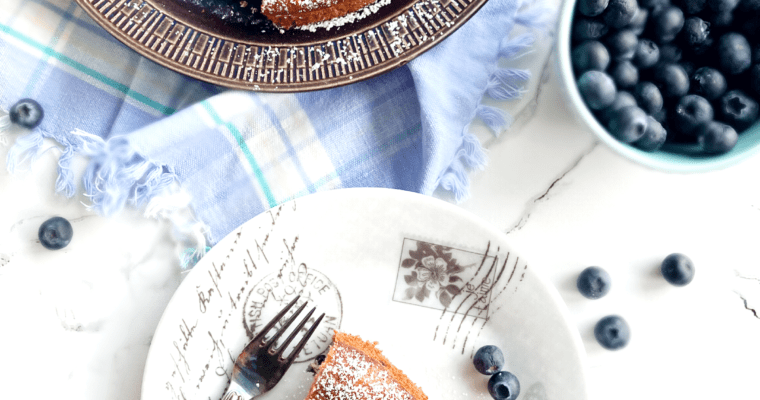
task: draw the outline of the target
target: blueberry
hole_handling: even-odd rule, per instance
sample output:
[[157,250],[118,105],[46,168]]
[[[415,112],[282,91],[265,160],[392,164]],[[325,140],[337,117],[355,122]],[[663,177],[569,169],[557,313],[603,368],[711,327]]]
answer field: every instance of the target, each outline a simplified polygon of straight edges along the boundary
[[716,13],[728,12],[732,11],[736,8],[740,1],[738,0],[707,0],[708,6]]
[[639,82],[634,89],[634,96],[636,99],[638,106],[644,110],[648,114],[652,115],[658,113],[663,107],[664,101],[661,93],[657,86],[650,82]]
[[606,70],[610,62],[610,56],[608,51],[604,45],[598,41],[586,41],[573,49],[572,54],[572,61],[574,70],[576,75],[580,75],[587,71],[593,70],[600,71]]
[[653,119],[662,125],[667,131],[667,124],[668,120],[667,111],[664,107],[663,109],[656,113],[650,115]]
[[697,14],[702,11],[705,7],[707,0],[680,0],[681,9],[687,14]]
[[52,250],[57,250],[66,247],[71,241],[73,234],[73,230],[69,221],[61,217],[53,217],[42,223],[38,232],[38,237],[42,245],[46,248]]
[[599,116],[602,123],[607,125],[614,116],[617,111],[625,107],[632,106],[636,106],[637,103],[634,97],[631,93],[624,91],[618,91],[616,95],[615,99],[612,104],[603,110],[602,111]]
[[686,72],[687,76],[691,76],[695,73],[696,69],[696,66],[694,62],[690,61],[683,61],[678,64],[683,68],[683,70]]
[[680,97],[686,95],[689,90],[690,84],[688,75],[685,70],[681,65],[670,63],[664,63],[655,67],[653,78],[654,83],[658,86],[663,97],[665,98]]
[[634,106],[628,106],[617,111],[609,122],[609,130],[610,134],[622,142],[627,143],[631,143],[640,139],[646,131],[648,121],[646,113],[638,107]]
[[630,340],[630,330],[628,325],[624,319],[617,315],[611,315],[601,319],[596,325],[594,331],[595,338],[601,346],[609,350],[617,350],[626,346]]
[[720,98],[720,103],[718,106],[718,119],[726,123],[731,126],[739,132],[741,132],[750,127],[758,118],[758,103],[743,92],[739,90],[732,90]]
[[708,67],[701,67],[692,76],[690,85],[692,92],[702,96],[711,101],[716,99],[723,95],[727,89],[727,83],[725,78],[718,70]]
[[712,13],[707,16],[709,21],[714,27],[719,28],[726,28],[732,26],[734,20],[734,16],[732,11],[725,12],[717,13]]
[[639,71],[630,61],[624,61],[616,64],[610,71],[610,75],[613,79],[617,88],[622,89],[630,88],[636,85],[639,79]]
[[572,28],[573,40],[580,42],[588,40],[596,40],[606,35],[609,29],[604,22],[596,19],[588,18],[577,18],[574,23]]
[[725,124],[713,120],[698,127],[697,132],[698,141],[702,147],[704,152],[710,154],[721,154],[729,151],[735,146],[738,141],[738,135],[735,129]]
[[38,126],[41,122],[44,116],[44,111],[40,104],[36,100],[26,98],[20,100],[11,107],[9,111],[9,115],[12,122],[29,129],[32,129]]
[[637,48],[638,40],[638,36],[631,30],[621,30],[607,37],[605,41],[606,47],[613,59],[620,61],[633,59],[635,53]]
[[672,42],[677,36],[683,27],[685,21],[683,12],[679,7],[670,6],[651,16],[650,21],[650,24],[652,28],[652,38],[657,42],[662,44]]
[[634,142],[634,146],[642,150],[652,152],[660,149],[665,143],[667,136],[667,132],[660,122],[651,116],[648,116],[648,123],[647,128],[643,136],[638,141]]
[[520,384],[516,376],[507,371],[502,371],[493,375],[488,382],[488,391],[495,400],[514,400],[518,398],[520,391]]
[[685,255],[678,253],[669,254],[662,262],[661,267],[661,272],[666,281],[676,286],[685,286],[693,280],[695,273],[694,266],[691,260]]
[[[755,38],[760,37],[760,16],[756,16],[745,20],[740,24],[739,29],[746,37]],[[760,11],[755,11],[755,13],[760,13]]]
[[587,71],[579,78],[577,86],[585,102],[590,109],[595,110],[601,110],[611,105],[615,98],[616,94],[616,88],[614,82],[610,76],[600,71]]
[[754,13],[760,12],[760,0],[743,0],[739,3],[738,7],[741,12],[748,12],[751,16],[753,12]]
[[681,98],[677,104],[671,116],[672,120],[671,127],[675,128],[678,132],[687,136],[694,136],[696,128],[700,125],[713,120],[714,116],[714,111],[709,101],[698,95],[690,94]]
[[482,374],[487,375],[492,375],[500,371],[504,365],[505,360],[502,352],[498,347],[491,345],[487,345],[480,348],[475,354],[473,361],[476,370]]
[[643,7],[647,9],[652,10],[656,12],[665,8],[671,5],[670,0],[640,0],[639,4]]
[[578,11],[582,14],[586,16],[593,17],[602,14],[608,6],[609,0],[580,0],[577,5]]
[[646,26],[649,14],[648,10],[643,8],[639,8],[631,21],[625,28],[631,30],[637,35],[641,35],[644,31]]
[[624,27],[632,21],[638,9],[638,5],[637,0],[609,0],[609,4],[604,12],[603,18],[609,27],[619,29]]
[[660,57],[659,61],[663,63],[677,63],[681,61],[683,57],[683,53],[681,48],[674,44],[667,44],[659,47],[659,51]]
[[633,59],[633,63],[637,66],[642,69],[650,68],[657,64],[660,58],[660,50],[658,45],[649,39],[640,39],[637,44]]
[[708,39],[710,31],[710,24],[698,17],[691,17],[686,19],[682,32],[686,44],[693,48],[708,45]]
[[753,89],[757,95],[760,95],[760,64],[758,64],[753,67],[751,71],[751,85]]
[[727,74],[735,75],[743,72],[750,68],[752,60],[751,49],[749,43],[745,37],[737,33],[726,33],[719,39],[718,48],[718,53],[721,69]]
[[584,269],[578,276],[576,284],[579,291],[584,297],[591,299],[598,299],[606,295],[609,291],[611,287],[611,277],[603,268],[592,266]]

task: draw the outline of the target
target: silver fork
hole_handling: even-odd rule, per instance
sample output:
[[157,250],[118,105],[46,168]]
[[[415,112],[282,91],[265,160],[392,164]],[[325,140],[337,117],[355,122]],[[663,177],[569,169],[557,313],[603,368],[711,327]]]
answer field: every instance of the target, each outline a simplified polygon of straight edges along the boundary
[[235,362],[230,385],[222,400],[248,400],[256,397],[268,391],[277,384],[320,323],[325,314],[323,313],[308,330],[292,352],[285,358],[283,354],[286,348],[306,323],[316,308],[312,308],[280,346],[275,350],[275,343],[302,311],[307,303],[302,304],[298,309],[267,342],[265,336],[284,316],[298,300],[300,296],[296,297],[270,321],[246,346]]

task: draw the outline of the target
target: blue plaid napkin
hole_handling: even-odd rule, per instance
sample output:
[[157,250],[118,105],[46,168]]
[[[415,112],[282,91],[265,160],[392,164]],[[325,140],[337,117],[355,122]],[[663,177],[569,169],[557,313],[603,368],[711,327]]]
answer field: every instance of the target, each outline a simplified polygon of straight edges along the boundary
[[[0,15],[0,108],[7,110],[20,98],[33,98],[43,105],[45,117],[41,125],[30,132],[0,133],[0,138],[11,144],[6,165],[12,172],[38,156],[46,139],[61,151],[56,190],[69,197],[84,191],[94,209],[108,216],[128,205],[145,208],[148,214],[173,218],[180,231],[193,232],[190,242],[201,249],[213,244],[251,217],[290,199],[321,190],[350,187],[385,187],[430,194],[438,188],[451,191],[459,201],[467,196],[468,170],[485,166],[486,157],[476,138],[468,132],[469,123],[478,117],[497,133],[509,126],[509,115],[480,103],[484,95],[503,100],[518,98],[529,76],[528,71],[497,67],[500,58],[511,59],[533,44],[534,34],[510,35],[516,23],[530,27],[548,26],[553,11],[521,0],[490,0],[472,19],[443,42],[403,67],[369,80],[329,90],[292,94],[257,93],[227,90],[177,74],[146,59],[114,39],[85,14],[72,0],[4,0]],[[79,177],[70,166],[77,155],[88,158],[87,169]],[[0,132],[7,123],[7,117],[0,117]],[[192,215],[179,211],[188,205]]]

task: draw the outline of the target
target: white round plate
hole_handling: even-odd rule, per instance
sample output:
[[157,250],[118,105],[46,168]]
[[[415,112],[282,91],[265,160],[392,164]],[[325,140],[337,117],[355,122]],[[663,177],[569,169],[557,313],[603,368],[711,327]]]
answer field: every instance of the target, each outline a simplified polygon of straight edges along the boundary
[[360,336],[366,340],[379,342],[378,347],[432,399],[489,399],[486,377],[473,370],[472,355],[481,345],[494,344],[504,351],[507,361],[505,368],[520,378],[522,400],[585,400],[584,350],[578,333],[568,319],[566,309],[555,290],[540,279],[532,266],[509,247],[507,236],[466,212],[445,202],[414,193],[383,189],[344,189],[313,194],[284,204],[248,221],[216,245],[185,278],[168,305],[153,338],[144,373],[141,399],[219,399],[223,394],[235,359],[253,334],[298,293],[327,316],[282,381],[261,399],[304,400],[314,376],[307,371],[308,362],[329,347],[333,328]]

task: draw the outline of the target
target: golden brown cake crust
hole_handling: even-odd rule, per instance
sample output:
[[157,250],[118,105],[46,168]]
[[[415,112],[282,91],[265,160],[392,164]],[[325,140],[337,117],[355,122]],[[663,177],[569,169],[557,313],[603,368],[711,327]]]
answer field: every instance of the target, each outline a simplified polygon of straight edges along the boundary
[[374,2],[376,0],[262,0],[262,13],[276,25],[287,29],[296,26],[301,26],[341,17],[358,10]]
[[306,400],[330,400],[334,399],[353,400],[427,400],[428,398],[417,385],[412,382],[401,370],[397,368],[375,347],[378,342],[367,342],[356,336],[336,331],[331,347],[315,378]]

